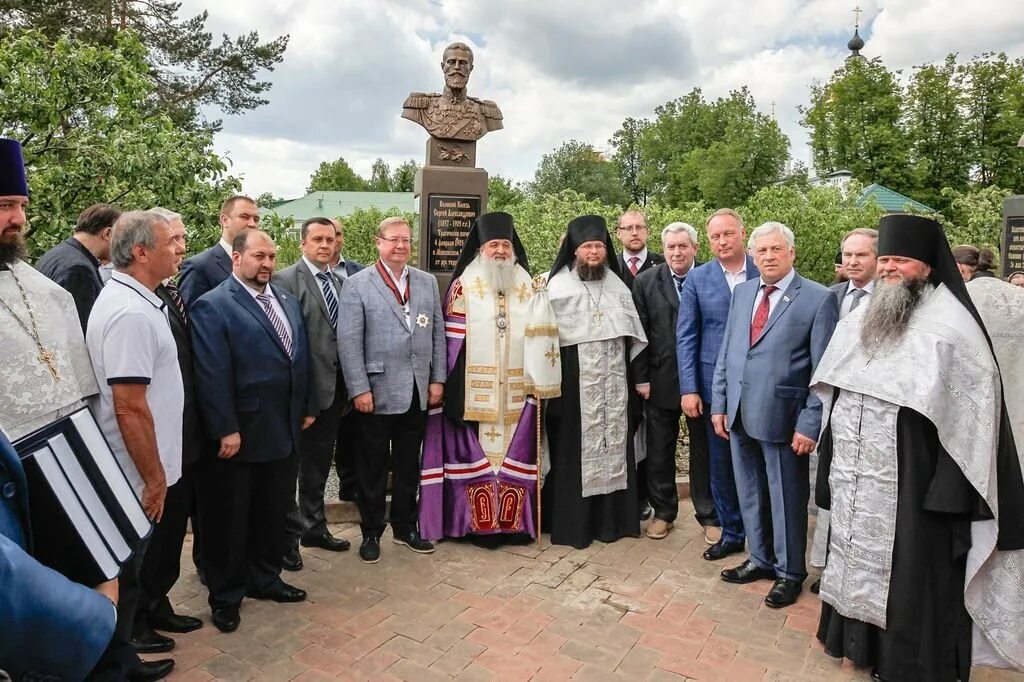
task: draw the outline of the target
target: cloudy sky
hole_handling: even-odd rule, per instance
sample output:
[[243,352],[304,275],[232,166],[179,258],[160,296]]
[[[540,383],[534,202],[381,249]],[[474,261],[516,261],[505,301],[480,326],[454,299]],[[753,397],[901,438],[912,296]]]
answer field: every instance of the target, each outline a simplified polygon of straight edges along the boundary
[[[826,80],[848,53],[845,46],[853,31],[853,0],[392,0],[184,0],[182,14],[209,10],[208,29],[234,35],[255,29],[266,39],[287,33],[292,37],[283,63],[267,77],[273,82],[268,105],[245,115],[227,118],[215,146],[232,161],[232,172],[243,178],[244,190],[254,196],[267,191],[286,198],[301,196],[318,164],[343,156],[364,177],[377,156],[393,165],[411,157],[422,163],[426,134],[418,125],[400,118],[402,102],[410,91],[439,91],[442,85],[439,63],[444,45],[458,39],[474,47],[475,63],[469,94],[496,101],[504,114],[505,129],[488,135],[478,146],[478,164],[494,174],[529,180],[542,155],[568,139],[580,139],[603,150],[625,117],[651,117],[656,106],[700,86],[711,99],[747,84],[763,112],[773,111],[791,142],[794,157],[807,160],[806,134],[799,124],[797,106],[807,102],[810,84]],[[965,58],[993,50],[1024,57],[1024,15],[1017,0],[860,0],[865,56],[882,56],[889,68],[906,70],[957,51]]]

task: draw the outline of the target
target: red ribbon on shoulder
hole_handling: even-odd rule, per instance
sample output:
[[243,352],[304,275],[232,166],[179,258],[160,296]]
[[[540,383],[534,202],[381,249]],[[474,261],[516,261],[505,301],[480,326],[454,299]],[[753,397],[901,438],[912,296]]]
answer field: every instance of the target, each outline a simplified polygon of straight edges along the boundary
[[404,293],[400,291],[396,282],[380,259],[376,263],[376,267],[379,273],[386,285],[393,294],[398,302],[400,306],[405,306],[409,300],[409,280],[407,279]]

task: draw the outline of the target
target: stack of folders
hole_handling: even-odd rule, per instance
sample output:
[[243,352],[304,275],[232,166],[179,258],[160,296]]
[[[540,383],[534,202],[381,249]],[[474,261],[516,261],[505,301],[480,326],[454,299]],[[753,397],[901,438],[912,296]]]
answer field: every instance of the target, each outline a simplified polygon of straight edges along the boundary
[[153,527],[138,498],[88,408],[83,408],[14,443],[25,470],[29,489],[32,553],[40,562],[56,570],[75,582],[90,586],[118,577],[123,564],[129,560],[140,541],[149,535]]

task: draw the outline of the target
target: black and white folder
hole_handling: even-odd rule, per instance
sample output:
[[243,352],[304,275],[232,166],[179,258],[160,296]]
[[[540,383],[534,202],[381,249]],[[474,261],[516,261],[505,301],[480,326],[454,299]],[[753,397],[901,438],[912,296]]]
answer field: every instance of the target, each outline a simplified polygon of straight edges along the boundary
[[30,512],[32,523],[33,554],[43,563],[84,584],[95,584],[119,575],[120,568],[132,555],[140,540],[148,536],[153,528],[136,494],[89,410],[82,409],[23,438],[14,444],[23,463],[29,483]]

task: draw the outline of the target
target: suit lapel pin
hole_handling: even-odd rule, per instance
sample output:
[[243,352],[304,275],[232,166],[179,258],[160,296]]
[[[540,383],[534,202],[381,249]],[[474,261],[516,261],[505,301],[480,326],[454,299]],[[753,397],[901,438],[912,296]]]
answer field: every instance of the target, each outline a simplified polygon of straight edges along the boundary
[[429,325],[429,317],[424,313],[419,313],[416,319],[416,323],[418,327],[425,328]]
[[783,300],[783,301],[788,303],[791,300],[790,297],[784,295]]

